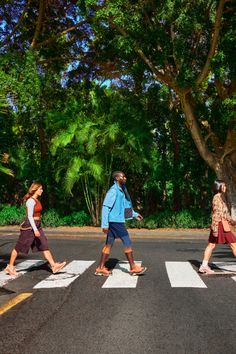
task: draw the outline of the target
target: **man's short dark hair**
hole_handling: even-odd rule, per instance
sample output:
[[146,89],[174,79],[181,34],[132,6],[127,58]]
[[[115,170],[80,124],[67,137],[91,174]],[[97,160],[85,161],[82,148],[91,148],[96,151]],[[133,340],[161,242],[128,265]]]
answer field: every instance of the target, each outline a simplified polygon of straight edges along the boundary
[[116,179],[121,173],[122,175],[125,174],[121,171],[114,171],[112,175],[113,179]]

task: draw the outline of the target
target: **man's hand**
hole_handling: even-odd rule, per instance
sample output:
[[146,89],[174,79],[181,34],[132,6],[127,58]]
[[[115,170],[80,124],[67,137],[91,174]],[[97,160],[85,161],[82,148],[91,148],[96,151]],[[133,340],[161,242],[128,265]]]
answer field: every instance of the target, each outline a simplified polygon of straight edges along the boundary
[[103,233],[107,234],[109,230],[108,228],[102,228]]
[[35,230],[34,233],[35,237],[40,237],[40,232],[37,230]]
[[139,215],[135,218],[139,221],[141,221],[143,218],[141,214],[137,214]]

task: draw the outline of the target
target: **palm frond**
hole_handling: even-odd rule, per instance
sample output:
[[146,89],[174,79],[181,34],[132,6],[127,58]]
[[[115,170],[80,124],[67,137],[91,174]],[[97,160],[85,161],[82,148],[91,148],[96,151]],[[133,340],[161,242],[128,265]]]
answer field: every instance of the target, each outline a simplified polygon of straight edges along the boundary
[[14,175],[13,171],[11,169],[7,168],[0,164],[0,171],[1,173],[6,174],[13,177]]
[[65,178],[65,189],[67,193],[71,193],[73,187],[76,182],[79,181],[80,177],[80,171],[85,162],[84,161],[84,160],[79,157],[74,157],[66,173]]
[[92,159],[87,162],[88,172],[92,175],[94,179],[98,181],[101,180],[103,172],[103,165],[101,163],[94,159]]

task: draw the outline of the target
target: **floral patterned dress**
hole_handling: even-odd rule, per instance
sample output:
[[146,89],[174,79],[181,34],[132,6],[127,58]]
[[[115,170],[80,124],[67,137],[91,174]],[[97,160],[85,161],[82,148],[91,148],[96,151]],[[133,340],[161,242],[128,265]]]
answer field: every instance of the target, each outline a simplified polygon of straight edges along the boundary
[[231,217],[226,203],[224,197],[222,193],[218,193],[214,195],[212,203],[212,219],[210,236],[208,241],[211,243],[223,244],[234,243],[236,242],[236,238],[231,231],[224,231],[224,229],[222,223],[222,219],[223,219],[227,220],[229,224],[234,225],[236,225],[236,223]]

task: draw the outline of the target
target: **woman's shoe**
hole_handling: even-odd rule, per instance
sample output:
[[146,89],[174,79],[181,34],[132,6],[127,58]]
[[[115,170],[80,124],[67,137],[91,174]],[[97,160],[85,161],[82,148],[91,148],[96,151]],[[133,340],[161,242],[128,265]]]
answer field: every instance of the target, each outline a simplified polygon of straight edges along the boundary
[[65,261],[60,263],[55,263],[54,266],[51,267],[53,274],[58,273],[61,269],[65,267],[66,263]]
[[199,273],[204,274],[211,274],[215,273],[214,270],[212,270],[209,266],[205,266],[201,265],[198,271]]
[[16,270],[14,266],[11,266],[8,264],[4,271],[11,276],[17,276],[17,274]]

